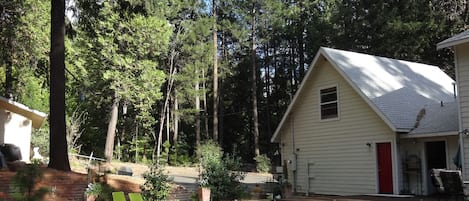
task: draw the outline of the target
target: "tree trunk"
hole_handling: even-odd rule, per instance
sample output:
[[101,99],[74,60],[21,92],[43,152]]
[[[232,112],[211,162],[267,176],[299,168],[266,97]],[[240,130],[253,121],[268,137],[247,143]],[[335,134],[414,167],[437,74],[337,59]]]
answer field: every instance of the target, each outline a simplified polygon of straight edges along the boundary
[[306,19],[303,3],[302,1],[299,1],[300,8],[302,11],[300,17],[299,26],[298,24],[299,32],[297,33],[298,41],[298,46],[299,66],[299,76],[298,84],[300,79],[301,81],[305,74],[305,67],[304,48],[304,44],[305,46],[304,39],[304,35],[305,27],[304,23]]
[[213,140],[218,143],[218,58],[217,53],[218,55],[217,32],[217,21],[216,4],[216,0],[212,0],[212,4],[213,24],[213,42],[214,54],[213,75]]
[[[270,123],[271,119],[270,104],[270,94],[271,90],[270,81],[270,69],[271,65],[268,63],[266,63],[265,66],[265,73],[266,71],[265,80],[265,90],[266,98],[265,96],[266,101],[265,105],[266,107],[266,113],[265,111],[266,117],[267,131],[267,135],[270,136],[271,132],[271,127]],[[265,55],[269,58],[270,53],[269,44],[267,44],[267,46],[264,52]],[[272,60],[268,61],[271,62],[271,61]]]
[[64,171],[71,171],[68,156],[66,133],[65,108],[65,48],[64,44],[65,30],[65,0],[52,0],[51,5],[51,40],[50,63],[50,112],[50,161],[48,166],[51,168]]
[[114,141],[116,133],[116,129],[118,118],[118,112],[119,100],[117,92],[115,92],[114,98],[111,110],[111,114],[110,119],[108,125],[105,148],[105,157],[107,161],[107,163],[109,163],[113,160]]
[[135,134],[135,142],[134,140],[135,144],[135,162],[138,163],[138,146],[139,148],[138,141],[139,127],[139,123],[137,119],[136,123]]
[[196,93],[195,100],[195,108],[197,113],[196,116],[196,137],[195,135],[196,141],[196,150],[200,144],[201,123],[201,117],[200,102],[200,98],[199,93],[200,89],[199,82],[199,73],[197,68],[195,71],[196,78],[195,89]]
[[[223,145],[224,141],[224,123],[225,107],[223,98],[224,94],[224,89],[223,84],[224,86],[223,78],[221,78],[220,80],[219,78],[218,102],[219,110],[218,108],[219,113],[218,118],[219,121],[218,126],[218,140],[221,145]],[[226,49],[226,36],[224,31],[222,31],[221,38],[221,59],[220,63],[222,63],[227,60]],[[220,68],[220,74],[223,74],[223,68]]]
[[[170,140],[170,127],[171,129],[170,120],[170,109],[168,109],[167,109],[165,114],[166,116],[166,140],[170,141],[168,140]],[[168,105],[168,108],[171,106],[169,105]]]
[[[179,115],[178,110],[179,108],[177,94],[178,93],[176,89],[175,88],[174,102],[174,106],[172,114],[173,118],[173,132],[172,141],[173,141],[172,145],[174,152],[174,154],[177,154],[178,135],[179,129]],[[168,159],[169,161],[169,158]]]
[[[12,68],[13,64],[12,59],[12,55],[8,54],[6,54],[5,59],[6,64],[5,77],[5,97],[9,99],[12,98],[13,98],[12,95]],[[7,42],[8,50],[10,53],[13,52],[13,46],[11,36],[9,38],[8,36]]]
[[207,140],[209,137],[209,122],[207,112],[207,92],[206,87],[205,72],[203,68],[202,70],[202,74],[203,78],[202,79],[203,97],[203,102],[204,108],[203,106],[204,111],[203,114],[204,118],[205,136]]
[[165,101],[161,111],[160,112],[160,122],[159,120],[160,125],[158,133],[158,138],[156,142],[157,144],[157,153],[156,160],[158,164],[161,153],[162,138],[165,118],[166,118],[166,113],[169,103],[170,96],[174,82],[174,78],[176,71],[172,64],[173,64],[174,55],[174,51],[171,57],[170,72],[170,74],[168,80],[169,84],[167,85]]
[[252,91],[253,121],[253,125],[254,147],[254,152],[255,156],[259,156],[260,155],[259,146],[259,127],[258,118],[257,97],[257,78],[256,57],[256,36],[255,38],[256,32],[256,9],[254,4],[253,3],[252,18],[252,48],[251,52],[252,72]]

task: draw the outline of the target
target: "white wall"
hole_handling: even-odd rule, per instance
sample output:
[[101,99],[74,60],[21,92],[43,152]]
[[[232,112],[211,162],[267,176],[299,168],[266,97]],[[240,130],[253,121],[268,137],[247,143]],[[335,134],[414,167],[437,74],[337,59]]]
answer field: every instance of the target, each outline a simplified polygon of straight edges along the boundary
[[[461,130],[469,129],[469,42],[461,45],[454,47],[455,51],[456,76],[458,88],[458,98],[460,105],[460,110],[461,126]],[[463,138],[464,146],[464,168],[463,173],[465,180],[469,179],[469,138],[464,136]]]
[[30,154],[31,133],[32,127],[32,121],[20,115],[7,111],[3,109],[0,109],[0,122],[5,122],[0,125],[0,144],[4,143],[5,144],[13,144],[20,147],[22,156],[22,161],[29,162]]
[[[297,192],[307,192],[323,194],[350,195],[378,193],[376,154],[375,144],[381,142],[390,142],[394,153],[395,145],[395,134],[347,82],[329,63],[324,61],[316,66],[309,81],[305,86],[295,107],[280,133],[282,153],[282,159],[291,160],[293,151],[297,157]],[[338,85],[339,105],[339,120],[321,121],[319,106],[319,88],[333,85]],[[394,182],[397,183],[396,157],[393,153]],[[314,178],[308,179],[308,171]],[[289,180],[292,184],[294,179],[290,175]],[[393,191],[398,192],[396,184]],[[312,164],[307,170],[308,163]],[[291,168],[288,174],[292,175]]]

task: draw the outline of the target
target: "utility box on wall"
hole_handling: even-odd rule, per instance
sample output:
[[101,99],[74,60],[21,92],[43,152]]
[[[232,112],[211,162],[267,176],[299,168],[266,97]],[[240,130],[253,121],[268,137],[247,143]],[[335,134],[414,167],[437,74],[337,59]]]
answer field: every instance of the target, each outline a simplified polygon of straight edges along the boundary
[[21,149],[22,161],[29,162],[30,157],[31,137],[32,128],[37,129],[41,127],[45,120],[47,116],[45,113],[41,112],[31,109],[24,105],[5,98],[0,96],[0,145],[5,144],[12,144],[17,146]]

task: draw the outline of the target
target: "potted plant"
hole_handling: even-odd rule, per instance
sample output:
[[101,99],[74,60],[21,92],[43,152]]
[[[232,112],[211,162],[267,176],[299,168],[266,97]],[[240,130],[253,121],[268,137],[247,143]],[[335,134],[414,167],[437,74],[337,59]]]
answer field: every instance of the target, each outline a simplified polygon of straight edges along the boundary
[[292,186],[289,182],[285,182],[281,185],[283,186],[282,191],[283,191],[282,194],[283,195],[282,198],[291,198],[293,194],[293,190]]
[[209,187],[203,186],[199,186],[198,193],[199,201],[210,201],[210,197],[211,191]]
[[102,193],[103,192],[103,188],[101,184],[99,183],[89,183],[86,189],[85,193],[86,197],[86,201],[95,201]]
[[208,184],[208,182],[206,178],[200,178],[199,182],[198,195],[198,200],[201,201],[210,201],[210,198],[211,190]]

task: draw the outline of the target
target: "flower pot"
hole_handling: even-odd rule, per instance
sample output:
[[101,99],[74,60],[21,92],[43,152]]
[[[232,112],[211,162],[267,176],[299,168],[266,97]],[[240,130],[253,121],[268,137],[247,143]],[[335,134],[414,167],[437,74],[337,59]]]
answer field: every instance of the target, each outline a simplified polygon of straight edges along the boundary
[[283,198],[291,198],[293,195],[293,190],[291,185],[288,185],[284,187],[283,192]]
[[201,187],[198,189],[199,201],[210,201],[210,195],[211,191],[210,188],[202,187]]
[[96,200],[96,196],[94,195],[89,195],[86,197],[86,201],[95,201]]

